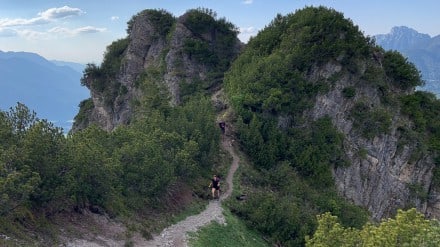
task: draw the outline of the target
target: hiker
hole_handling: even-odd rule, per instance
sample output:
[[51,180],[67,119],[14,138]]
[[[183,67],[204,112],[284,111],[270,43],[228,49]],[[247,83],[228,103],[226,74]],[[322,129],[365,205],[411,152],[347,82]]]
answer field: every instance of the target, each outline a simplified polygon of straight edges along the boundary
[[219,125],[220,129],[221,127],[222,134],[225,134],[226,124],[225,122],[220,122]]
[[214,200],[215,198],[215,192],[217,192],[217,199],[221,198],[220,197],[220,178],[216,175],[214,175],[209,186],[210,189],[211,187],[212,197]]

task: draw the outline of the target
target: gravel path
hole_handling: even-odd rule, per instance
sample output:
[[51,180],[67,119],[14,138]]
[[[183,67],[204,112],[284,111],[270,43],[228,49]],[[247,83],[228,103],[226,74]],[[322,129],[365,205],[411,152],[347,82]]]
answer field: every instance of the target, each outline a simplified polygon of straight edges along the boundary
[[[148,241],[138,234],[131,238],[131,243],[136,247],[187,247],[187,236],[189,232],[196,232],[199,228],[207,225],[214,221],[220,224],[226,224],[221,205],[221,201],[227,198],[231,195],[233,186],[233,176],[239,165],[239,158],[232,145],[232,139],[225,135],[222,139],[222,147],[232,156],[233,160],[227,175],[226,180],[226,190],[221,196],[219,200],[211,200],[206,209],[202,212],[196,215],[190,216],[184,220],[168,227],[162,231],[159,235],[153,237],[153,239]],[[108,231],[102,235],[92,237],[93,240],[81,239],[73,239],[62,241],[65,243],[58,246],[62,247],[119,247],[125,245],[125,241],[122,235],[125,231],[125,227],[121,224],[113,222],[106,218],[96,216],[92,214],[91,217],[96,217],[95,221],[107,227]]]
[[233,176],[238,167],[239,159],[232,146],[232,140],[228,137],[226,135],[222,142],[222,147],[229,152],[233,159],[230,169],[226,178],[227,188],[225,192],[221,195],[220,200],[212,200],[204,211],[197,215],[191,216],[180,222],[165,229],[157,236],[143,246],[161,247],[165,246],[170,247],[187,247],[187,234],[190,232],[196,232],[199,228],[209,224],[213,221],[216,221],[221,224],[226,224],[221,205],[221,201],[227,198],[231,195],[233,186]]

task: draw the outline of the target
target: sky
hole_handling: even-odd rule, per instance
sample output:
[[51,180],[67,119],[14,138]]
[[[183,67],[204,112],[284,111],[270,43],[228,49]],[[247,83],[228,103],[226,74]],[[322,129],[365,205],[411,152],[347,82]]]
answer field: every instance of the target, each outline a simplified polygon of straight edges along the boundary
[[91,63],[99,64],[102,60],[106,47],[114,41],[126,37],[127,22],[134,15],[145,9],[163,9],[178,17],[188,10],[201,7],[211,9],[216,12],[218,18],[225,18],[240,29],[239,39],[245,43],[273,20],[277,14],[285,15],[308,6],[325,6],[341,12],[363,31],[365,35],[388,34],[393,26],[406,26],[432,36],[440,35],[440,0],[434,0],[321,0],[317,1],[295,0],[0,0],[0,51],[21,51],[37,53],[48,59],[75,62],[84,64]]

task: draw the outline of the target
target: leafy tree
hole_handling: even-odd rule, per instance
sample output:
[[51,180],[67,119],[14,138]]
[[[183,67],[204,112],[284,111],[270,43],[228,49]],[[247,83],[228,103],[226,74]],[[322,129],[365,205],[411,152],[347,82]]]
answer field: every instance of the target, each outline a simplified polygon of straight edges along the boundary
[[[44,166],[48,167],[52,165],[52,160],[41,160],[42,157],[49,159],[55,158],[58,154],[57,150],[53,150],[53,146],[48,148],[50,153],[41,153],[42,156],[36,155],[35,150],[41,147],[47,147],[46,144],[50,146],[57,133],[61,133],[60,129],[55,127],[46,121],[41,121],[36,117],[36,113],[29,110],[24,104],[18,103],[15,108],[11,108],[9,112],[0,112],[0,132],[1,136],[0,151],[0,192],[1,198],[0,211],[2,216],[6,216],[13,213],[18,208],[27,209],[31,206],[32,198],[44,191],[43,181],[45,181],[45,176],[39,168]],[[29,140],[34,134],[39,135],[46,131],[48,139],[42,138],[37,138],[39,145],[29,145]]]
[[109,139],[109,134],[95,125],[92,125],[84,130],[74,134],[68,139],[69,161],[69,169],[67,172],[67,177],[69,188],[69,193],[77,208],[85,208],[91,205],[96,205],[105,207],[111,204],[113,199],[115,199],[119,183],[118,176],[119,166],[118,162],[114,160],[110,154],[113,149],[110,144]]
[[440,240],[438,237],[440,233],[440,223],[436,220],[426,220],[423,215],[419,213],[414,209],[404,211],[399,209],[395,219],[384,220],[378,225],[367,223],[362,229],[346,228],[341,225],[338,221],[338,217],[334,216],[329,213],[326,213],[318,216],[318,227],[312,238],[306,237],[306,247],[318,246],[322,247],[329,246],[382,246],[386,247],[390,246],[439,246]]
[[[312,120],[308,111],[313,107],[317,95],[324,94],[334,87],[337,75],[329,76],[314,76],[314,72],[328,64],[339,64],[343,68],[341,73],[348,73],[361,76],[361,70],[357,68],[358,61],[370,60],[375,47],[372,41],[364,36],[361,31],[340,13],[324,7],[308,7],[285,16],[279,15],[255,37],[251,39],[242,53],[234,62],[225,76],[225,89],[237,116],[237,131],[240,140],[262,179],[255,181],[250,176],[245,178],[253,181],[253,190],[257,190],[256,200],[250,198],[239,205],[232,205],[235,213],[245,219],[248,224],[254,227],[262,222],[268,226],[257,228],[275,243],[290,246],[301,246],[304,242],[304,236],[313,231],[316,223],[314,215],[327,211],[331,211],[344,218],[344,224],[351,226],[359,226],[367,220],[365,211],[353,206],[337,195],[331,171],[333,167],[347,165],[343,149],[343,135],[334,127],[330,116]],[[285,171],[287,166],[297,178],[296,182],[278,187],[267,174],[278,169]],[[379,127],[380,133],[387,133],[391,119],[384,111],[373,111],[374,119],[366,124]],[[349,98],[354,97],[355,91],[347,89],[344,94]],[[273,195],[280,200],[276,202],[263,198]],[[264,211],[262,207],[266,209],[272,207],[276,213]],[[300,222],[308,222],[303,228],[297,226]],[[302,216],[294,215],[295,210],[301,210]],[[289,201],[291,206],[284,205],[282,201]],[[271,227],[279,224],[279,228]]]
[[42,120],[32,125],[26,132],[22,140],[22,147],[24,151],[22,154],[23,158],[31,167],[32,171],[40,175],[41,182],[39,188],[32,196],[32,200],[33,204],[40,205],[44,204],[56,199],[64,198],[66,192],[65,187],[64,174],[68,168],[68,162],[66,158],[68,153],[66,146],[65,138],[62,130],[45,120]]
[[410,63],[403,55],[396,51],[387,51],[384,55],[384,68],[387,75],[392,78],[396,86],[404,90],[413,88],[416,86],[421,86],[423,83],[421,79],[420,71],[418,71],[414,64]]

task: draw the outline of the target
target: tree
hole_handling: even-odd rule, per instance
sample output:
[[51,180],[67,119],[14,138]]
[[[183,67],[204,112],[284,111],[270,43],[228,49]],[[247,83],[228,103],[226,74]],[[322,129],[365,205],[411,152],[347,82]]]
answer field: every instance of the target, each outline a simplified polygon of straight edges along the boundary
[[399,209],[395,218],[383,220],[380,224],[377,225],[370,223],[365,224],[362,229],[344,228],[338,221],[338,217],[332,215],[327,213],[317,216],[319,225],[312,238],[306,236],[306,246],[311,247],[320,246],[318,247],[333,246],[381,246],[385,247],[400,246],[416,247],[423,246],[440,246],[440,222],[436,220],[426,220],[422,214],[417,212],[415,208],[405,211]]

